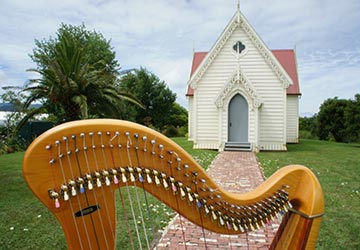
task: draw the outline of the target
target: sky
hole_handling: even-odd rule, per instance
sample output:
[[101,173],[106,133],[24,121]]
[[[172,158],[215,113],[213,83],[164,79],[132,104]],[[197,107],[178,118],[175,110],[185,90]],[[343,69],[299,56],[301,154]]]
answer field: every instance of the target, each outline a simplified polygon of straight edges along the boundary
[[[27,80],[37,76],[25,70],[36,67],[29,57],[35,47],[34,41],[54,37],[61,23],[76,25],[84,24],[88,30],[96,30],[110,41],[122,70],[144,67],[166,82],[170,89],[177,94],[177,102],[187,109],[187,101],[185,95],[190,72],[193,51],[209,51],[236,11],[238,0],[61,0],[1,0],[0,17],[0,86],[24,86]],[[336,97],[346,99],[352,99],[356,93],[360,93],[360,0],[355,0],[240,0],[241,11],[269,49],[296,49],[299,79],[302,95],[300,101],[300,116],[311,116],[319,111],[319,107],[326,99]]]

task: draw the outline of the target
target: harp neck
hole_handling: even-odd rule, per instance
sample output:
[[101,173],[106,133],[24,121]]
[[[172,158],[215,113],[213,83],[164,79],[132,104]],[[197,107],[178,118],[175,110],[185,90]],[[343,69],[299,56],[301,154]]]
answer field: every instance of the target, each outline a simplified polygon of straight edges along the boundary
[[311,217],[323,213],[323,196],[321,188],[314,174],[303,166],[292,166],[283,168],[254,190],[244,194],[234,194],[221,189],[193,159],[183,149],[161,134],[140,125],[118,120],[101,119],[71,122],[61,125],[48,131],[33,142],[26,152],[23,165],[24,177],[30,188],[39,199],[56,217],[63,228],[69,249],[91,249],[91,247],[113,249],[115,245],[116,231],[115,192],[119,192],[121,197],[123,187],[133,187],[141,189],[154,196],[180,214],[196,224],[208,230],[224,234],[239,234],[260,228],[279,213],[287,213],[290,209],[296,217],[300,217],[299,222],[293,221],[294,228],[285,227],[277,237],[275,246],[287,244],[286,237],[290,234],[300,242],[304,238],[300,228],[306,228],[306,239],[312,246],[317,237],[319,219],[312,223],[302,222],[304,215]]

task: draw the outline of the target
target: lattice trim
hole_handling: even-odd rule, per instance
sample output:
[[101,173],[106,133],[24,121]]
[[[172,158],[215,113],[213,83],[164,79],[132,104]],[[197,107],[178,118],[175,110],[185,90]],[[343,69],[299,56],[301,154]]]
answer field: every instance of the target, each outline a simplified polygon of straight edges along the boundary
[[218,95],[216,99],[215,104],[218,108],[223,108],[225,100],[234,89],[238,86],[242,89],[245,90],[246,94],[252,99],[252,104],[253,108],[259,108],[262,104],[263,102],[261,98],[255,89],[252,85],[250,81],[247,77],[244,72],[242,72],[240,68],[239,70],[239,74],[238,71],[234,72],[232,76],[228,82],[221,91],[219,95]]
[[282,84],[284,88],[288,88],[292,83],[291,79],[271,52],[262,41],[247,21],[240,11],[237,11],[234,16],[212,48],[206,56],[195,72],[190,79],[188,83],[193,89],[196,89],[198,83],[202,77],[214,60],[218,55],[221,50],[232,35],[235,30],[239,27],[243,29],[255,46],[259,51],[265,60],[274,72]]

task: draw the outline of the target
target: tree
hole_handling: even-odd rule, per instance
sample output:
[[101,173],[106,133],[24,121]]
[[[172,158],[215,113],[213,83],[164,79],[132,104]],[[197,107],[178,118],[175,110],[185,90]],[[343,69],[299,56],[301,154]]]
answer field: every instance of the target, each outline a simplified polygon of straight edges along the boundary
[[177,103],[174,102],[170,111],[170,125],[172,125],[176,127],[180,127],[187,126],[188,122],[188,114],[187,110]]
[[350,100],[349,104],[345,110],[345,122],[347,137],[347,141],[356,142],[360,142],[360,94],[356,94],[354,100]]
[[24,115],[25,110],[23,110],[23,102],[25,99],[24,95],[18,91],[16,91],[16,87],[3,87],[4,93],[1,94],[0,99],[3,102],[9,105],[9,111],[5,118],[7,119],[4,122],[0,127],[0,155],[5,152],[9,153],[19,149],[23,146],[23,142],[18,139],[16,128],[17,124],[21,119]]
[[126,100],[139,104],[129,93],[120,93],[116,87],[117,72],[119,65],[115,58],[115,54],[110,45],[110,41],[107,41],[101,34],[94,31],[87,31],[84,25],[78,26],[74,26],[62,24],[58,30],[56,38],[51,38],[48,40],[35,40],[36,47],[30,57],[37,64],[37,68],[28,70],[38,73],[40,77],[36,79],[31,79],[26,85],[23,91],[29,95],[25,103],[27,107],[32,103],[36,101],[42,103],[41,108],[33,110],[22,122],[20,126],[35,114],[41,112],[46,112],[55,115],[59,122],[81,119],[85,119],[91,117],[115,117],[121,112],[119,103]]
[[312,139],[316,138],[316,128],[317,114],[311,117],[299,117],[299,128],[300,138],[305,139]]
[[328,99],[320,106],[320,110],[318,114],[317,121],[317,132],[319,139],[324,140],[328,140],[334,137],[335,141],[342,142],[345,137],[345,121],[344,117],[345,113],[345,109],[348,105],[348,101],[346,100],[339,99],[336,97],[332,99]]
[[339,142],[358,142],[360,139],[360,94],[355,94],[355,100],[351,100],[339,99],[336,97],[332,99],[328,99],[320,106],[320,110],[317,117],[317,134],[320,139],[325,140],[333,139]]
[[152,126],[160,130],[163,130],[165,126],[171,124],[171,111],[177,96],[167,87],[164,81],[160,81],[158,77],[142,67],[140,70],[136,70],[127,74],[121,79],[120,88],[124,91],[129,91],[130,93],[134,93],[135,97],[144,105],[144,108],[134,107],[127,109],[127,116],[129,119],[148,126]]

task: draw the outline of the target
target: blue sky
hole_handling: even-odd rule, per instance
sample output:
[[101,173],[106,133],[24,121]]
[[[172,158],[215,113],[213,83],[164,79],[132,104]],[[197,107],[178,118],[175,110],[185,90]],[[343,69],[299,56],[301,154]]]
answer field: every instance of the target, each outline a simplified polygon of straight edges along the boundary
[[[167,83],[172,90],[177,93],[177,102],[187,108],[185,93],[190,70],[193,51],[208,51],[221,33],[236,11],[237,0],[82,0],[64,0],[60,1],[50,0],[1,0],[0,16],[0,86],[23,86],[27,79],[36,77],[25,70],[36,66],[28,57],[34,47],[34,39],[47,39],[55,34],[61,23],[77,25],[84,23],[88,29],[102,33],[106,39],[111,39],[111,44],[123,69],[145,67]],[[324,100],[335,97],[350,99],[360,90],[360,0],[294,0],[290,1],[280,0],[240,0],[240,8],[247,19],[270,49],[287,49],[296,47],[301,90],[300,111],[301,115],[311,115],[317,112],[319,107]]]

